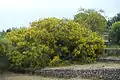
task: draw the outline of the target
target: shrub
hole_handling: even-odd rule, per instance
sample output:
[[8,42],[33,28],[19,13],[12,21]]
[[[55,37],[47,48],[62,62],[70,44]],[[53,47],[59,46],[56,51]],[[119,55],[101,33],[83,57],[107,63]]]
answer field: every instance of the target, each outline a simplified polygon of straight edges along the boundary
[[6,39],[2,37],[1,39],[0,37],[0,72],[1,74],[6,70],[9,68],[9,62],[7,52],[9,52],[9,50],[11,47],[10,48],[10,44],[9,40]]
[[3,74],[4,71],[8,70],[9,66],[9,64],[8,57],[5,55],[0,55],[0,75]]
[[120,21],[114,23],[113,22],[112,27],[109,34],[109,40],[111,44],[114,44],[119,45],[120,43]]
[[85,26],[81,24],[81,25],[71,20],[62,19],[52,18],[46,18],[42,20],[34,21],[30,26],[32,27],[27,28],[17,29],[12,31],[8,33],[6,37],[12,42],[12,48],[10,52],[8,53],[10,61],[11,61],[11,67],[21,67],[25,68],[30,67],[43,67],[51,65],[57,66],[59,62],[74,61],[86,62],[90,62],[95,60],[97,56],[101,54],[103,50],[104,46],[104,41],[102,37],[97,35],[96,33],[91,31],[91,30],[84,27]]

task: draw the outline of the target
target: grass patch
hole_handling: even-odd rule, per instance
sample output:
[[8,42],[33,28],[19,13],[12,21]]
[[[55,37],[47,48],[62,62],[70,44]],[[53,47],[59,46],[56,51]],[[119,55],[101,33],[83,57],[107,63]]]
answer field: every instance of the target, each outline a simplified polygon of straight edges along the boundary
[[74,64],[70,66],[56,67],[49,68],[52,69],[58,69],[62,68],[67,69],[92,69],[105,68],[120,68],[120,64],[119,63],[107,62],[108,63],[100,62],[96,62],[91,64],[77,65],[75,64],[74,66]]

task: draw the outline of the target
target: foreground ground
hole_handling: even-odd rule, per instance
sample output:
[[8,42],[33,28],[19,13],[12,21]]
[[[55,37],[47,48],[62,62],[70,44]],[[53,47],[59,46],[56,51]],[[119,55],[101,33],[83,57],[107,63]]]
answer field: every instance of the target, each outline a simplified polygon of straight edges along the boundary
[[[66,79],[54,78],[50,78],[38,76],[33,75],[21,74],[17,74],[9,72],[5,72],[7,73],[4,73],[4,75],[0,76],[0,80],[92,80],[90,79],[84,79],[76,78]],[[104,63],[100,62],[98,63],[90,64],[78,65],[74,65],[63,67],[55,67],[58,68],[63,68],[67,69],[71,68],[74,69],[72,68],[77,69],[89,69],[104,68],[120,68],[120,64],[118,63]],[[98,79],[93,79],[96,80]]]
[[30,76],[31,75],[27,75],[23,74],[25,75],[21,74],[17,74],[11,73],[5,73],[7,74],[1,77],[0,75],[0,80],[88,80],[90,79],[85,79],[75,78],[67,79],[53,78],[49,78],[45,77],[47,78],[44,77],[32,75]]
[[[61,68],[68,69],[100,69],[103,68],[101,69],[106,68],[120,68],[120,63],[106,62],[108,63],[104,62],[106,63],[102,62],[98,62],[96,63],[90,64],[78,65],[74,65],[61,67],[54,67],[53,69],[57,69]],[[53,68],[49,68],[51,69]]]

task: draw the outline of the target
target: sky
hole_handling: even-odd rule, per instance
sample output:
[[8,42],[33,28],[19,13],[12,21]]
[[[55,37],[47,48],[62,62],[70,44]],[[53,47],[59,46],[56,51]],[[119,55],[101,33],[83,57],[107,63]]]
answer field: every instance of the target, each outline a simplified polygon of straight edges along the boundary
[[62,18],[68,18],[72,19],[75,13],[77,13],[77,12],[80,7],[88,9],[97,9],[95,10],[103,9],[105,11],[105,15],[109,16],[107,17],[111,17],[113,16],[117,13],[120,12],[120,0],[0,0],[0,31],[5,30],[9,28],[16,27],[28,27],[30,22],[37,20],[41,18],[53,17]]

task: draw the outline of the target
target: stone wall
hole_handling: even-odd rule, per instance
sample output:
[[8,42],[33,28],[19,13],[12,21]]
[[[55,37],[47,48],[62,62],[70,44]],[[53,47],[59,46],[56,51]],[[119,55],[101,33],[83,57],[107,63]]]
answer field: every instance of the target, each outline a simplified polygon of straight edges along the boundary
[[120,57],[120,48],[105,48],[104,51],[104,55],[111,56],[115,55],[119,55]]
[[110,58],[97,58],[99,59],[95,59],[99,62],[111,62],[116,63],[120,63],[120,59],[118,57],[117,59],[113,58],[114,59]]
[[43,76],[52,77],[67,78],[81,77],[82,78],[95,78],[95,77],[100,79],[107,80],[120,80],[120,69],[109,68],[106,68],[102,69],[49,69],[37,70],[35,73]]

